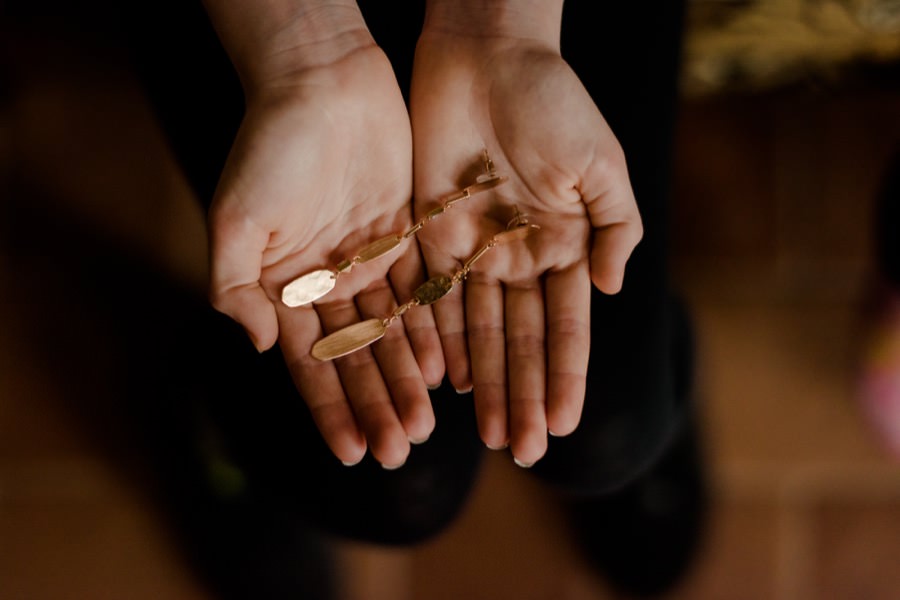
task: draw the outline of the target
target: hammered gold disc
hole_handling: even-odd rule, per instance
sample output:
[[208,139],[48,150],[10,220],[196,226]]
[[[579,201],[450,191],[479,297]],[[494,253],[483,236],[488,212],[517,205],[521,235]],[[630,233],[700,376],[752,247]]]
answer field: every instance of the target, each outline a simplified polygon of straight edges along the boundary
[[417,300],[420,305],[427,305],[435,302],[451,291],[454,285],[452,278],[445,276],[438,276],[430,279],[416,289],[413,293],[413,297]]
[[331,360],[349,354],[365,347],[378,340],[384,336],[386,328],[382,319],[374,318],[351,325],[335,332],[316,342],[312,348],[311,355],[315,358],[322,361]]
[[336,282],[335,273],[327,269],[321,269],[302,275],[285,286],[282,291],[282,302],[289,307],[296,307],[311,303],[327,294],[335,287]]

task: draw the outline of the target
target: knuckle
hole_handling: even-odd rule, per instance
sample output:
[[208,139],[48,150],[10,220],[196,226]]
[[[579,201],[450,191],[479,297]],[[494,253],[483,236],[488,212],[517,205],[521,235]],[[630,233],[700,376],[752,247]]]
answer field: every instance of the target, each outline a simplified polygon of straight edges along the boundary
[[334,361],[341,369],[345,368],[350,371],[361,371],[372,367],[376,362],[373,354],[369,348],[364,348],[360,350],[335,359]]
[[528,411],[510,415],[510,427],[516,434],[516,439],[520,442],[527,442],[528,440],[540,438],[545,433],[545,417],[535,411]]
[[579,318],[555,316],[549,320],[548,327],[552,334],[565,341],[568,346],[582,345],[589,342],[590,330],[589,324]]
[[510,359],[529,358],[540,358],[545,354],[545,350],[544,346],[545,342],[543,336],[531,333],[511,334],[507,339],[507,351]]
[[467,329],[470,336],[492,338],[502,337],[503,333],[502,327],[491,323],[472,322]]

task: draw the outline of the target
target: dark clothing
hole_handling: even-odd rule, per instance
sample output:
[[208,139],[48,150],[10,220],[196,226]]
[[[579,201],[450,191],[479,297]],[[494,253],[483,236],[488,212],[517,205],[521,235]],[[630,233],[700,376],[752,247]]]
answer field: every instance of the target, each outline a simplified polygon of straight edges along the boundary
[[[561,51],[586,86],[624,148],[637,201],[644,221],[645,236],[629,263],[622,293],[611,297],[592,292],[592,342],[587,393],[582,423],[572,436],[551,439],[547,455],[531,470],[539,477],[572,494],[583,496],[609,493],[634,480],[659,458],[680,427],[687,399],[676,392],[676,362],[673,354],[671,301],[666,273],[670,153],[676,105],[676,86],[683,6],[678,2],[663,2],[650,9],[639,3],[566,2]],[[404,468],[386,472],[370,456],[353,469],[342,466],[325,445],[295,389],[277,349],[258,356],[239,327],[210,310],[206,321],[195,324],[189,369],[204,371],[206,386],[184,401],[197,403],[197,395],[205,396],[200,410],[228,456],[245,475],[249,491],[263,495],[330,532],[383,543],[406,543],[425,539],[447,525],[458,513],[473,483],[484,447],[478,438],[471,396],[458,396],[447,383],[431,395],[438,423],[428,443],[414,447]],[[244,104],[239,83],[199,3],[176,1],[155,3],[133,20],[136,64],[174,151],[200,200],[208,205],[241,118]],[[373,0],[360,2],[372,33],[391,59],[404,90],[408,88],[415,42],[424,15],[420,4],[393,11]]]

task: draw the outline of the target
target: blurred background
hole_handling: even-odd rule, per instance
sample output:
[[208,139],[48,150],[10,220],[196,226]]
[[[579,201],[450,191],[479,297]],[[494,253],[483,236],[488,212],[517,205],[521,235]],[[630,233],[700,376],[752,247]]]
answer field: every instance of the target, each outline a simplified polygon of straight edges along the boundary
[[[689,2],[672,211],[672,263],[675,285],[686,300],[698,337],[696,397],[701,413],[703,446],[712,492],[712,511],[698,559],[679,587],[666,597],[676,599],[892,599],[900,597],[900,467],[865,418],[855,391],[881,288],[875,252],[876,201],[900,141],[900,3],[896,0],[696,0]],[[173,348],[179,344],[179,323],[149,332],[154,301],[203,302],[206,272],[204,219],[173,159],[126,57],[115,18],[99,8],[50,5],[43,9],[3,10],[0,36],[0,599],[213,598],[187,558],[159,501],[160,487],[133,423],[154,416],[136,412],[122,397],[160,393],[151,375],[167,344],[147,342],[163,336]],[[547,493],[500,454],[491,454],[465,513],[445,535],[415,550],[383,549],[345,542],[337,544],[342,595],[354,599],[532,598],[579,599],[617,597],[580,559]]]

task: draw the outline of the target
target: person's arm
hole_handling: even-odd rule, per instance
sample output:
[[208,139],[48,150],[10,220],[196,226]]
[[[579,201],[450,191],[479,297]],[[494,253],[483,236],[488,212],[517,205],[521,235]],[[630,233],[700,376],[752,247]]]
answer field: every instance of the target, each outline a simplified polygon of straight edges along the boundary
[[243,82],[247,103],[246,114],[221,177],[209,215],[212,304],[242,324],[260,352],[278,342],[294,380],[330,449],[346,464],[358,462],[368,448],[383,465],[396,466],[406,459],[410,442],[427,438],[435,424],[425,384],[439,383],[444,368],[431,312],[413,311],[403,318],[411,334],[400,324],[391,327],[381,342],[343,359],[323,363],[310,355],[313,344],[328,333],[364,319],[390,314],[399,297],[406,298],[422,273],[416,246],[409,240],[388,256],[359,267],[341,278],[332,293],[315,304],[292,308],[281,302],[281,289],[300,274],[333,266],[374,240],[409,226],[412,154],[408,114],[388,59],[372,40],[355,3],[338,0],[269,0],[257,2],[205,0],[208,13]]
[[275,87],[310,68],[328,65],[359,49],[376,45],[354,0],[262,0],[258,2],[243,2],[232,0],[203,0],[207,12],[225,49],[236,68],[246,92],[252,95],[255,91]]
[[474,41],[492,44],[502,41],[526,41],[559,51],[560,32],[563,6],[563,0],[428,0],[422,33],[464,37]]
[[[515,205],[543,229],[522,244],[486,258],[468,278],[463,294],[452,294],[434,307],[450,379],[459,390],[473,386],[480,433],[489,447],[509,445],[519,464],[530,465],[545,453],[548,431],[562,436],[576,429],[585,397],[585,380],[589,350],[590,284],[609,294],[621,289],[626,261],[643,232],[620,146],[576,75],[560,57],[561,0],[430,0],[415,59],[411,108],[415,149],[416,214],[429,210],[434,198],[454,184],[453,178],[471,166],[473,147],[487,147],[499,173],[510,176],[510,183],[496,188],[492,200],[469,203],[466,221],[458,217],[444,228],[422,233],[422,247],[430,273],[448,271],[486,235],[503,227],[502,217]],[[509,209],[496,213],[498,204]]]

